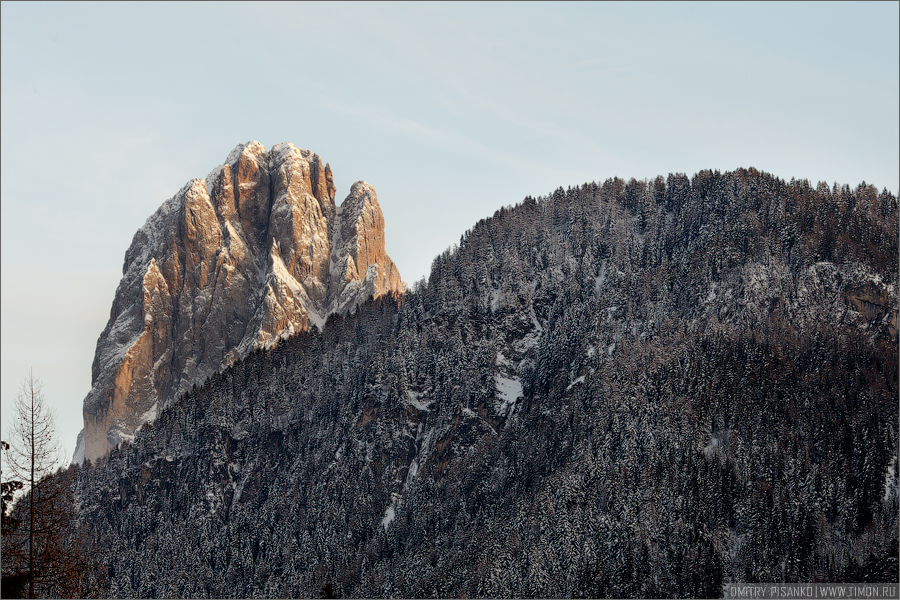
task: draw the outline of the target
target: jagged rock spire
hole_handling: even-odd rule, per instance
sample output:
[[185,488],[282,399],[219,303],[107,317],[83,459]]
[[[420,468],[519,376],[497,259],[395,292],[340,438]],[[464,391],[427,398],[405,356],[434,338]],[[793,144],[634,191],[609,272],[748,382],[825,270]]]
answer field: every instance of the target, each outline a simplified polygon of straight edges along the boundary
[[331,168],[318,154],[281,142],[268,151],[257,141],[238,145],[205,180],[193,179],[158,209],[137,232],[125,256],[122,279],[115,294],[109,321],[99,338],[92,370],[92,388],[84,401],[84,430],[75,453],[76,462],[103,457],[144,423],[154,419],[162,407],[205,378],[257,348],[273,346],[280,339],[314,326],[322,327],[329,314],[350,312],[361,302],[387,294],[400,294],[404,289],[398,270],[384,248],[384,219],[373,187],[358,181],[340,208],[334,205],[335,187]]

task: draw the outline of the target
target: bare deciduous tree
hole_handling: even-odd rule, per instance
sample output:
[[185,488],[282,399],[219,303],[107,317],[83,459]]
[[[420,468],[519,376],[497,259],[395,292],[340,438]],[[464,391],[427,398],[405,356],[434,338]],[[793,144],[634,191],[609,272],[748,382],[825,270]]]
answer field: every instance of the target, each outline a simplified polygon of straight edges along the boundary
[[24,489],[13,510],[14,519],[8,520],[10,527],[3,535],[3,597],[21,594],[34,598],[36,594],[45,597],[79,597],[91,593],[90,584],[96,582],[97,566],[85,550],[91,546],[75,531],[76,513],[73,494],[73,480],[78,470],[74,467],[64,470],[60,467],[63,457],[57,438],[53,410],[45,403],[40,380],[29,373],[16,399],[8,446],[4,446],[4,459],[9,473],[24,484]]
[[34,597],[34,586],[36,577],[35,558],[35,535],[40,536],[44,529],[38,521],[42,517],[50,498],[35,487],[44,477],[50,474],[60,461],[61,453],[56,438],[54,414],[44,401],[41,381],[30,372],[15,400],[15,410],[10,437],[11,443],[5,457],[11,474],[25,484],[28,504],[27,518],[11,537],[20,539],[5,543],[5,559],[24,558],[16,555],[22,553],[22,545],[14,542],[20,541],[26,531],[28,536],[27,545],[28,554],[26,572],[29,582],[29,597]]

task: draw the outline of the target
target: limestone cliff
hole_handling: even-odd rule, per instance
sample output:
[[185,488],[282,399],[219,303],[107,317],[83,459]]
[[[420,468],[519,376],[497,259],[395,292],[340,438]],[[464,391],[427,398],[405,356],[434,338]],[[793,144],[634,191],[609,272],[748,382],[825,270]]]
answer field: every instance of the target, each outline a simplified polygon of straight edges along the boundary
[[84,430],[75,453],[75,462],[102,457],[123,440],[131,439],[139,426],[154,419],[162,407],[195,384],[257,348],[270,348],[280,339],[315,326],[322,328],[330,313],[344,314],[370,298],[402,293],[403,287],[397,267],[384,250],[384,220],[374,189],[366,182],[357,182],[341,206],[336,206],[332,170],[318,155],[283,142],[268,151],[258,142],[238,145],[205,180],[192,180],[156,211],[138,231],[125,255],[122,278],[115,295],[109,321],[98,341],[92,371],[92,388],[84,401]]

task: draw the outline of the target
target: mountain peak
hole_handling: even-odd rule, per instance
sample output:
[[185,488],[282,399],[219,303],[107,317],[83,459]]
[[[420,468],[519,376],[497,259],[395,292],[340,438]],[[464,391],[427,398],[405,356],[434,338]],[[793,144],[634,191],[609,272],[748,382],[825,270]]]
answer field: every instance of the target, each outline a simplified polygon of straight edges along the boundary
[[331,167],[317,154],[285,141],[268,150],[257,141],[237,145],[205,179],[192,179],[158,209],[137,232],[125,256],[122,279],[118,287],[107,326],[99,337],[94,361],[92,388],[84,401],[84,432],[75,456],[91,459],[102,457],[167,404],[198,383],[257,348],[269,348],[285,337],[306,330],[313,324],[321,329],[331,313],[345,314],[370,298],[402,293],[405,288],[396,267],[384,248],[384,219],[373,187],[363,181],[356,182],[339,210],[334,204],[335,188]]

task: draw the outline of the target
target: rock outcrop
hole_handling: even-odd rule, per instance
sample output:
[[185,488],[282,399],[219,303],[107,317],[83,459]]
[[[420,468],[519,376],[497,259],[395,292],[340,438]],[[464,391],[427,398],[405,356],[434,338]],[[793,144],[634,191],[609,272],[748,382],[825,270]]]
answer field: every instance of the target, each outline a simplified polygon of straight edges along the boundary
[[193,179],[158,209],[137,232],[125,256],[122,279],[115,294],[109,321],[98,341],[92,371],[92,388],[84,401],[84,430],[76,446],[75,462],[102,457],[147,422],[155,419],[159,410],[195,384],[258,348],[271,348],[278,340],[315,326],[321,329],[330,313],[346,314],[368,299],[404,291],[399,272],[384,248],[384,219],[373,187],[358,181],[340,207],[334,204],[335,190],[331,168],[318,155],[284,142],[267,151],[259,142],[237,145],[224,162],[203,180]]

